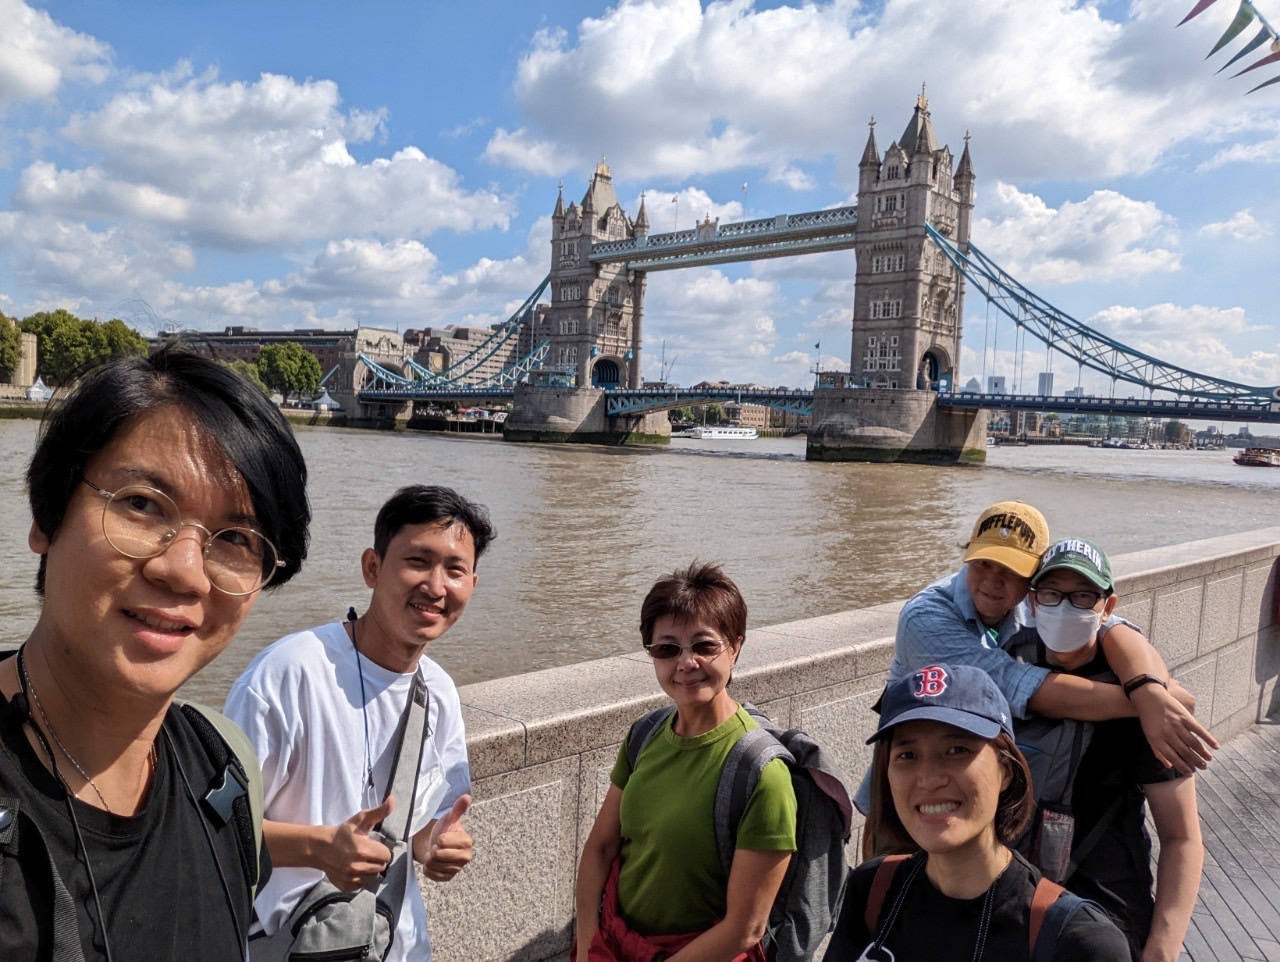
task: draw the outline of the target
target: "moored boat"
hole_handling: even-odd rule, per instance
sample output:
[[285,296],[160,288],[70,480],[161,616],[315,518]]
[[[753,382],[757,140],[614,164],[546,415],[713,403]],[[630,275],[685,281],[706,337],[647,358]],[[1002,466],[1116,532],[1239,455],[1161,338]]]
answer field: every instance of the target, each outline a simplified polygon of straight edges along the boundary
[[730,426],[708,426],[704,425],[693,429],[688,436],[700,439],[735,439],[746,440],[759,438],[758,429],[748,427]]
[[1280,467],[1280,449],[1260,447],[1250,447],[1245,449],[1233,458],[1234,463],[1243,466]]

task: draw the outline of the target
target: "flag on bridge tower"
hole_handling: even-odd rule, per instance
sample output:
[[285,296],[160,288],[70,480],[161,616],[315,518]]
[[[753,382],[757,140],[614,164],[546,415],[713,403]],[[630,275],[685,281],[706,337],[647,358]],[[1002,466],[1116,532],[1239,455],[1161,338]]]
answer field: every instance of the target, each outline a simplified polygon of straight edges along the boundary
[[815,344],[815,350],[820,350],[820,341],[816,343]]

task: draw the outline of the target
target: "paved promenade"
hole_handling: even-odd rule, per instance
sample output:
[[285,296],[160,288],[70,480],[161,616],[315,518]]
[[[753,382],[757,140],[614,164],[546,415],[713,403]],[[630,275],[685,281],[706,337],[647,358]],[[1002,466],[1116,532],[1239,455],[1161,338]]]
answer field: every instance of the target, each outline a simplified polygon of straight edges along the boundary
[[1207,771],[1197,776],[1199,805],[1206,855],[1201,889],[1181,958],[1190,962],[1236,962],[1241,959],[1280,962],[1280,715],[1232,738],[1217,754]]

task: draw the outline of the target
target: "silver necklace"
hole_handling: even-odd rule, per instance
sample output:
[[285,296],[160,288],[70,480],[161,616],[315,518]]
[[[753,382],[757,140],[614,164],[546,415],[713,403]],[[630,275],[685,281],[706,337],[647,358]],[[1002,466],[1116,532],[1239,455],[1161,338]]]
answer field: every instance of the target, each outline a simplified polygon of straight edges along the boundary
[[[102,792],[89,776],[84,768],[69,751],[54,728],[31,681],[25,664],[24,651],[20,647],[17,664],[21,678],[23,692],[29,691],[46,728],[63,754],[87,784],[96,794],[107,814],[114,814]],[[55,773],[66,789],[70,788],[55,759],[51,759]],[[148,756],[149,764],[154,771],[157,761],[157,751],[153,741]]]

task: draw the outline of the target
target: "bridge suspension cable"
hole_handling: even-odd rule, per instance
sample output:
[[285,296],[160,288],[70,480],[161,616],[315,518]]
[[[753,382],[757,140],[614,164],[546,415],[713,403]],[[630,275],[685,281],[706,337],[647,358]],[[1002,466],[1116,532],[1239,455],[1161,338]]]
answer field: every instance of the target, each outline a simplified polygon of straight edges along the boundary
[[985,298],[1013,321],[1020,331],[1024,329],[1054,350],[1067,356],[1083,366],[1149,391],[1165,391],[1180,396],[1227,401],[1270,402],[1280,396],[1280,388],[1248,385],[1206,375],[1162,361],[1093,330],[1050,304],[1013,278],[971,242],[964,251],[930,225],[925,225],[927,234],[954,265]]

